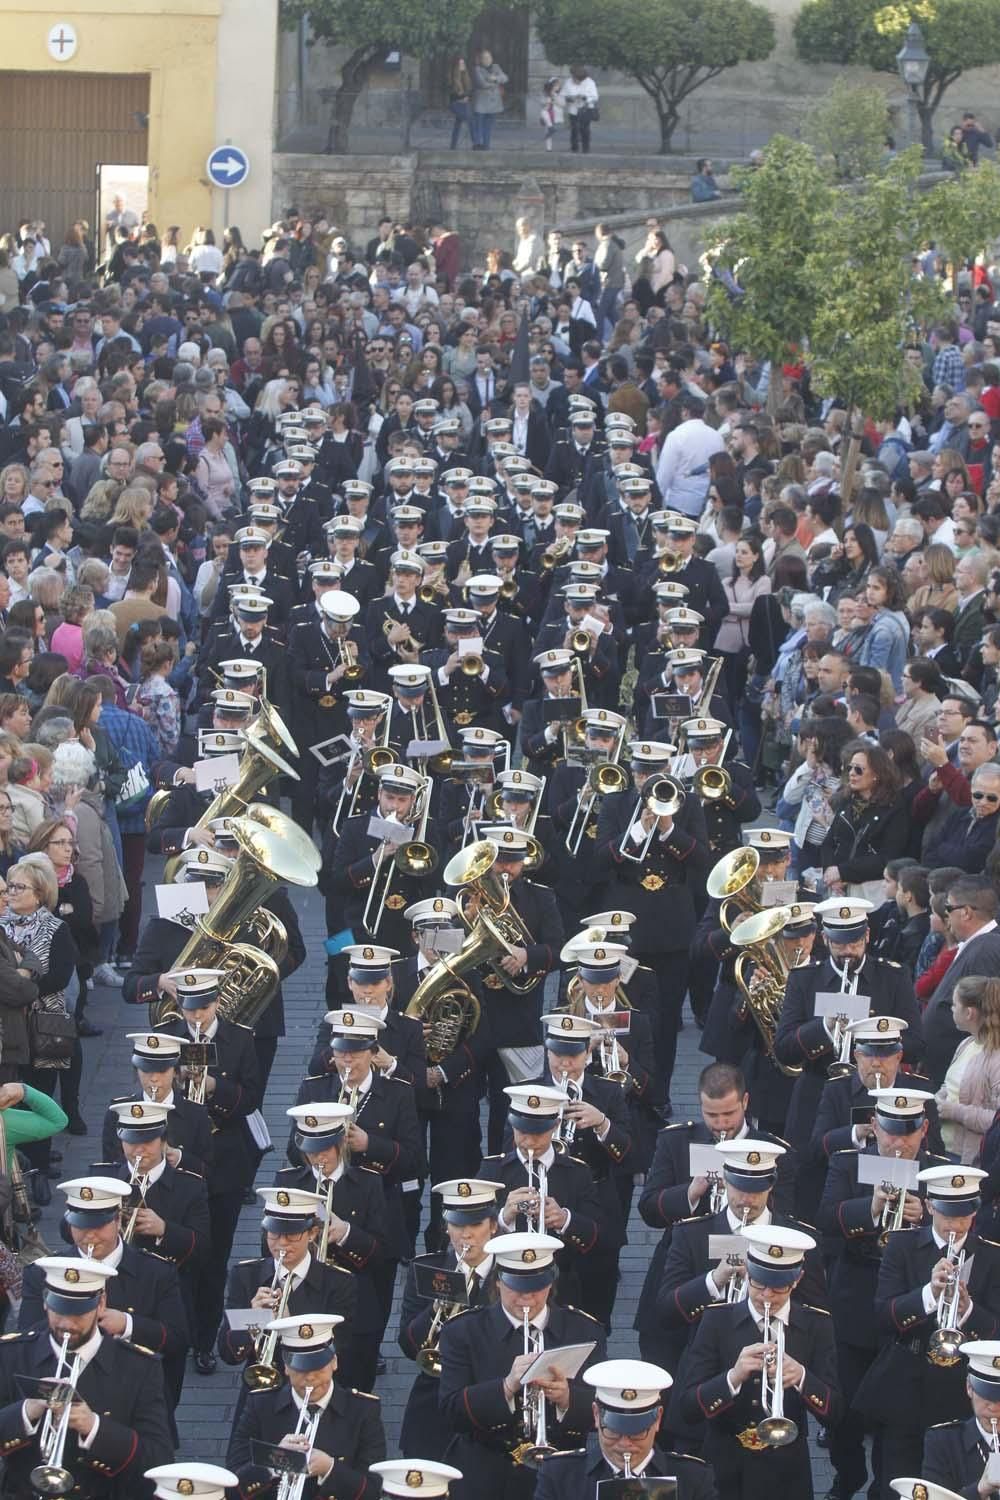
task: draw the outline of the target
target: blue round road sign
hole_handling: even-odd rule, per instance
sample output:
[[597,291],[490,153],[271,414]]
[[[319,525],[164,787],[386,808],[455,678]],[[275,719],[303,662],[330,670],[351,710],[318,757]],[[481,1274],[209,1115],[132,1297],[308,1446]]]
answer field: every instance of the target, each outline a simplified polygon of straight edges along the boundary
[[223,188],[231,188],[243,185],[249,174],[250,166],[247,154],[237,146],[227,145],[216,148],[209,157],[207,163],[207,174],[213,185]]

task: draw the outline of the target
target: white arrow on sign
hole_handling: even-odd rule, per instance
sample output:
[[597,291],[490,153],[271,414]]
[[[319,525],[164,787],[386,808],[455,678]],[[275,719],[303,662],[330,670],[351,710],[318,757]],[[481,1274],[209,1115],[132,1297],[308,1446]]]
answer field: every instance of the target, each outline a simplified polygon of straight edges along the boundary
[[243,161],[239,158],[234,156],[219,159],[214,162],[214,168],[220,175],[229,176],[239,175],[244,169]]

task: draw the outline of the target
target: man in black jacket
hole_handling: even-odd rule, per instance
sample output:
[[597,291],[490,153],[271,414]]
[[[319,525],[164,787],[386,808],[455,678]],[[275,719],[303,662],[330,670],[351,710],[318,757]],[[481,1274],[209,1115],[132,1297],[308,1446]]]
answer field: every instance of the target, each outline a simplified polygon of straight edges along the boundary
[[981,1485],[991,1454],[995,1449],[995,1435],[1000,1418],[1000,1339],[971,1340],[964,1343],[962,1353],[966,1360],[965,1391],[972,1408],[972,1417],[936,1424],[925,1434],[922,1463],[918,1472],[928,1484],[938,1484],[968,1500],[979,1500]]
[[138,1090],[112,1099],[102,1125],[101,1149],[103,1160],[118,1163],[124,1158],[117,1130],[118,1114],[114,1108],[115,1104],[139,1102],[163,1103],[168,1105],[166,1158],[172,1167],[183,1167],[204,1178],[213,1156],[211,1123],[205,1107],[188,1100],[180,1083],[181,1043],[179,1039],[150,1031],[127,1034],[126,1038],[133,1041],[132,1066],[136,1071]]
[[54,1377],[62,1344],[68,1338],[68,1358],[82,1357],[62,1461],[74,1478],[74,1494],[85,1500],[134,1500],[149,1493],[143,1472],[173,1458],[161,1366],[146,1348],[107,1335],[100,1324],[107,1309],[106,1285],[117,1277],[113,1266],[80,1258],[45,1257],[32,1267],[44,1281],[36,1320],[19,1333],[7,1335],[0,1351],[0,1449],[4,1458],[4,1494],[12,1500],[29,1500],[38,1493],[30,1478],[31,1471],[49,1458],[40,1452],[39,1438],[45,1414],[45,1402],[25,1395],[18,1376],[35,1381]]
[[663,1393],[674,1383],[667,1369],[638,1360],[615,1360],[589,1367],[582,1377],[594,1390],[594,1419],[596,1431],[587,1435],[585,1449],[552,1455],[541,1467],[534,1500],[596,1500],[599,1484],[624,1478],[626,1463],[633,1474],[675,1480],[677,1500],[715,1500],[716,1492],[712,1470],[703,1459],[687,1454],[661,1451],[656,1442],[664,1415]]

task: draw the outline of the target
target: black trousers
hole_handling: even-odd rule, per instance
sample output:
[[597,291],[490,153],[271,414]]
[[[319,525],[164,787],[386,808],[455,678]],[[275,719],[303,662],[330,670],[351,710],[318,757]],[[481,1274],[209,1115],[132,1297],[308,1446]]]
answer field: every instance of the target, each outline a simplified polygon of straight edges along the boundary
[[658,1011],[655,1017],[651,1016],[654,1050],[658,1069],[663,1080],[666,1095],[669,1100],[670,1083],[675,1063],[678,1037],[684,1001],[687,993],[691,961],[689,951],[665,953],[636,953],[635,958],[655,972],[658,994]]
[[[837,1425],[830,1428],[829,1455],[839,1480],[841,1493],[845,1498],[866,1485],[868,1480],[867,1459],[865,1451],[865,1425],[863,1415],[853,1410],[851,1404],[860,1383],[870,1368],[877,1351],[838,1341],[837,1350],[839,1381],[844,1401],[844,1415]],[[883,1460],[883,1447],[877,1435],[873,1449],[873,1463],[876,1483],[880,1482]],[[890,1469],[888,1474],[894,1478],[905,1471]],[[918,1450],[917,1461],[919,1466],[922,1455]]]
[[275,1036],[271,1037],[259,1037],[255,1035],[254,1044],[261,1080],[261,1097],[265,1094],[270,1075],[273,1065],[279,1038]]
[[234,1190],[212,1195],[208,1199],[211,1240],[211,1255],[201,1268],[194,1288],[195,1325],[192,1331],[194,1351],[208,1352],[213,1351],[224,1308],[224,1298],[230,1252],[243,1202],[243,1189],[238,1187]]

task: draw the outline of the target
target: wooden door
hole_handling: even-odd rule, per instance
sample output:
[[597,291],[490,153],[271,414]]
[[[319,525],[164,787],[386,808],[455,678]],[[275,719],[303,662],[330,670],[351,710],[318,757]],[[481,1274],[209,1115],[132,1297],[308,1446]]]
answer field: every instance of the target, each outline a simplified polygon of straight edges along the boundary
[[95,170],[100,162],[142,165],[148,160],[149,75],[101,75],[54,71],[38,73],[0,72],[0,158],[4,163],[0,181],[0,224],[10,229],[26,218],[44,220],[53,251],[61,244],[66,230],[76,218],[88,219],[94,232]]

